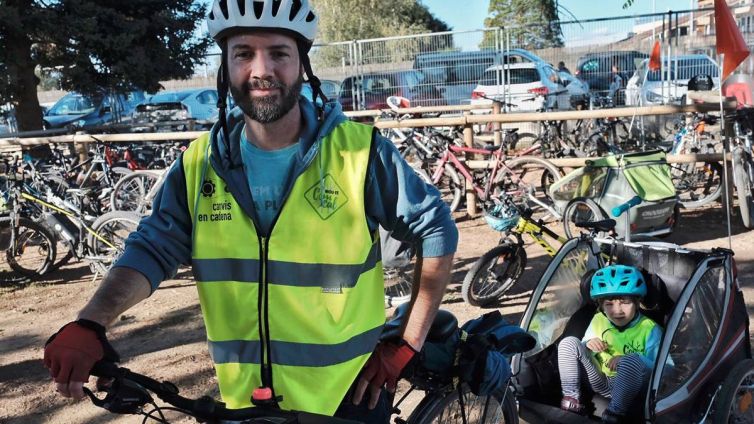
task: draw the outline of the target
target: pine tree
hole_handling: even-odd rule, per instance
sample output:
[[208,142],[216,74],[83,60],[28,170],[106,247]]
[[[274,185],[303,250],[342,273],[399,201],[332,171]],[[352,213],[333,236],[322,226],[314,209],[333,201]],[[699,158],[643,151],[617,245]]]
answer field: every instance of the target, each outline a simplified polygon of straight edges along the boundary
[[196,36],[196,30],[206,17],[204,7],[189,0],[62,0],[55,1],[33,0],[0,0],[0,103],[10,102],[14,105],[20,131],[40,129],[42,125],[41,116],[36,90],[40,80],[34,72],[53,72],[58,79],[62,89],[90,93],[103,89],[121,91],[136,89],[155,91],[160,88],[159,80],[188,78],[192,75],[194,66],[204,61],[204,56],[212,41],[206,36]]
[[[510,34],[512,47],[531,49],[539,49],[549,47],[562,47],[563,43],[558,17],[556,0],[490,0],[488,11],[489,16],[484,23],[487,28],[502,28]],[[482,45],[494,45],[491,39],[495,35],[491,32],[486,32]]]

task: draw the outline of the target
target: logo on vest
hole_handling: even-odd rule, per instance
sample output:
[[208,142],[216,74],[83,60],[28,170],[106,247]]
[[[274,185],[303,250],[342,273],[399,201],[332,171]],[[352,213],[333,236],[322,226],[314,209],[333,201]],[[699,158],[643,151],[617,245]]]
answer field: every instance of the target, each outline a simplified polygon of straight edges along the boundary
[[305,197],[308,202],[321,218],[321,219],[326,220],[334,214],[338,210],[348,202],[348,198],[341,188],[330,174],[327,174],[322,181],[319,181],[305,192]]
[[215,191],[215,186],[213,182],[209,180],[204,180],[201,187],[201,192],[204,197],[211,197],[214,195]]

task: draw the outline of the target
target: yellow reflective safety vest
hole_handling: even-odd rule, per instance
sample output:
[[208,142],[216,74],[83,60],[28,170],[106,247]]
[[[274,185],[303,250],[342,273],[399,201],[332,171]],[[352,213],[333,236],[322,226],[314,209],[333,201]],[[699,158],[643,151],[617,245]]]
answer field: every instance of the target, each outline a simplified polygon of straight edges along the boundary
[[653,329],[657,324],[649,318],[642,315],[637,323],[621,332],[612,324],[604,313],[600,312],[593,317],[591,324],[595,334],[603,340],[609,347],[603,352],[593,353],[593,356],[600,370],[607,376],[615,376],[616,372],[609,369],[608,364],[609,360],[614,356],[636,353],[644,355],[646,348],[646,343]]
[[365,214],[365,186],[372,135],[371,127],[347,121],[337,126],[322,141],[317,156],[295,181],[267,238],[258,234],[251,218],[246,214],[209,163],[210,143],[208,135],[195,140],[183,156],[188,205],[193,221],[192,265],[206,328],[210,353],[214,363],[222,398],[229,408],[250,407],[252,391],[263,384],[260,364],[271,363],[272,387],[276,396],[282,396],[281,408],[332,415],[375,347],[385,320],[383,278],[378,234],[370,234]]

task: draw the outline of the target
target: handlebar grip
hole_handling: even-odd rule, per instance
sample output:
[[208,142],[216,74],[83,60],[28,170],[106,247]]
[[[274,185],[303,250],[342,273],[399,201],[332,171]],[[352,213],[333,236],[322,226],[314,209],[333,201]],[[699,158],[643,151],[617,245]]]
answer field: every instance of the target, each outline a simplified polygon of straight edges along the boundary
[[95,363],[90,371],[90,375],[98,377],[113,377],[118,376],[119,368],[114,362],[99,361]]
[[612,213],[613,217],[618,217],[632,207],[639,205],[642,201],[641,196],[635,196],[625,203],[615,207],[612,209]]

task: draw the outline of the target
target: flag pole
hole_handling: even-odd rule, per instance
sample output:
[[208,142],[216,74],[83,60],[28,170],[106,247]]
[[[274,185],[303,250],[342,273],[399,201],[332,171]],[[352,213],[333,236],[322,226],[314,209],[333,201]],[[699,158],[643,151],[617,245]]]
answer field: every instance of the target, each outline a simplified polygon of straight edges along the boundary
[[[721,138],[723,141],[723,175],[724,179],[723,186],[723,193],[725,205],[725,212],[726,218],[729,249],[732,250],[731,214],[732,203],[730,197],[730,188],[728,179],[727,156],[728,150],[726,140],[728,136],[725,132],[725,113],[723,105],[723,80],[721,77],[719,89],[720,119]],[[725,53],[720,53],[720,75],[724,76]]]

